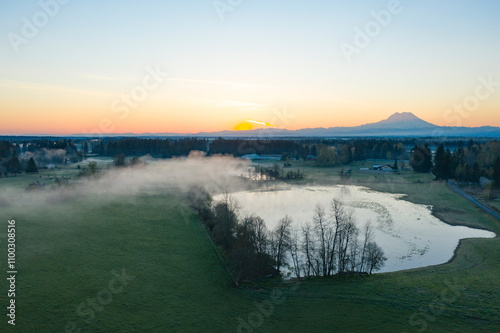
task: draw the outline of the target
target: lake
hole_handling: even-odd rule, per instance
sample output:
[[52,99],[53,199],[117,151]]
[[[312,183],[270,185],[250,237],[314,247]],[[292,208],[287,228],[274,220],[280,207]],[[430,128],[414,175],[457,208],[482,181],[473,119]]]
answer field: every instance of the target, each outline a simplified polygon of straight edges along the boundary
[[[362,229],[367,222],[371,222],[374,230],[374,239],[383,249],[388,260],[379,272],[389,272],[445,263],[451,259],[460,239],[469,238],[495,238],[495,233],[487,231],[460,226],[448,225],[432,215],[431,206],[414,204],[403,199],[405,195],[377,192],[365,187],[353,186],[289,186],[280,184],[258,191],[247,191],[231,193],[239,204],[241,217],[254,214],[263,218],[271,231],[285,215],[292,216],[294,227],[299,227],[304,224],[312,221],[315,206],[319,204],[323,206],[326,212],[329,212],[330,203],[334,198],[341,199],[347,207],[352,208],[358,229]],[[215,196],[214,200],[219,200],[221,196]]]

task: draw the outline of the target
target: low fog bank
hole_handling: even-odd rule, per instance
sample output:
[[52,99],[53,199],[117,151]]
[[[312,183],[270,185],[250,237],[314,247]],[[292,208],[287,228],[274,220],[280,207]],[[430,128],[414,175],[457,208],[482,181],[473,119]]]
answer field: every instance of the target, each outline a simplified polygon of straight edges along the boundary
[[239,176],[248,173],[249,162],[230,156],[215,155],[208,157],[202,152],[193,152],[186,158],[163,160],[147,159],[146,163],[130,167],[116,167],[99,171],[98,177],[84,177],[77,179],[77,184],[64,185],[58,188],[41,191],[27,191],[23,188],[13,187],[2,187],[0,195],[0,207],[10,206],[12,207],[49,205],[74,199],[83,196],[97,195],[111,201],[118,196],[139,194],[143,195],[163,193],[167,190],[175,190],[186,191],[194,185],[200,185],[206,188],[212,194],[248,189],[249,183]]
[[51,149],[43,148],[33,152],[29,151],[25,152],[22,156],[23,160],[28,160],[32,158],[35,160],[38,167],[45,167],[51,164],[62,164],[66,157],[67,151],[63,149]]

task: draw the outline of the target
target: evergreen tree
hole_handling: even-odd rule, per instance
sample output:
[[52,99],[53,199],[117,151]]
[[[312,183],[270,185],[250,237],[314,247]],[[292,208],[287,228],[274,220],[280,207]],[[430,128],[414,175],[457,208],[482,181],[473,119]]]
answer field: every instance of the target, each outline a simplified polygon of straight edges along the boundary
[[99,144],[99,155],[101,156],[105,156],[106,154],[106,149],[105,145],[103,141],[102,140]]
[[121,167],[126,166],[126,159],[125,154],[121,153],[122,154],[115,155],[113,160],[113,164],[117,167]]
[[38,170],[35,162],[33,158],[34,157],[31,157],[28,162],[26,170],[26,173],[38,173]]
[[459,163],[456,168],[455,171],[455,178],[460,181],[462,181],[464,178],[464,166],[460,163]]
[[493,166],[493,186],[497,188],[500,188],[500,157],[497,157],[497,158],[494,165]]
[[493,175],[494,185],[496,188],[500,188],[500,158],[497,158],[494,165],[493,170]]
[[8,160],[7,167],[7,171],[11,173],[21,173],[22,171],[22,166],[20,161],[16,153],[14,153],[9,161]]
[[437,180],[438,179],[444,179],[445,169],[444,171],[445,156],[445,152],[444,145],[441,143],[438,147],[436,153],[434,161],[435,164],[433,169],[432,170]]
[[87,142],[85,141],[83,144],[82,148],[83,156],[84,157],[86,157],[88,153],[89,149],[89,146]]
[[412,150],[410,160],[410,164],[415,172],[424,173],[431,171],[433,166],[432,159],[432,154],[426,143],[426,146],[415,146]]
[[97,167],[97,162],[93,161],[91,162],[89,162],[88,165],[89,172],[91,176],[96,176],[98,172]]
[[341,150],[341,154],[340,158],[341,160],[341,164],[348,164],[352,162],[352,152],[351,148],[349,144],[346,144],[342,146]]
[[312,145],[311,151],[311,155],[313,156],[317,156],[318,155],[317,152],[317,145]]
[[454,171],[456,167],[454,162],[453,161],[453,157],[451,152],[448,147],[445,152],[444,167],[443,167],[445,171],[444,179],[454,178]]
[[444,150],[444,146],[441,142],[436,152],[434,168],[432,170],[437,180],[447,180],[453,176],[453,171],[452,155],[449,149]]
[[399,169],[398,164],[398,159],[396,159],[395,158],[394,163],[392,167],[393,170],[397,171]]
[[470,181],[475,182],[479,182],[479,180],[481,176],[481,171],[478,163],[477,162],[473,164],[471,176]]

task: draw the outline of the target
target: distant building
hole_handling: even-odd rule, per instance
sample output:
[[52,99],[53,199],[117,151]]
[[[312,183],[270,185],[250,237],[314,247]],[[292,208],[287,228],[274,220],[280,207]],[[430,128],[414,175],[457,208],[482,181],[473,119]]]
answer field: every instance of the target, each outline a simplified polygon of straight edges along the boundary
[[266,160],[279,160],[277,161],[281,160],[281,156],[283,155],[271,154],[263,154],[262,156],[261,154],[261,159]]
[[265,154],[261,155],[257,154],[246,154],[241,157],[241,159],[248,160],[278,160],[278,162],[281,158],[281,155]]
[[393,169],[393,166],[389,165],[373,165],[372,168],[360,168],[360,171],[378,171],[389,172],[393,172],[397,170]]
[[246,154],[241,157],[241,159],[248,160],[257,160],[261,159],[260,155],[256,154]]

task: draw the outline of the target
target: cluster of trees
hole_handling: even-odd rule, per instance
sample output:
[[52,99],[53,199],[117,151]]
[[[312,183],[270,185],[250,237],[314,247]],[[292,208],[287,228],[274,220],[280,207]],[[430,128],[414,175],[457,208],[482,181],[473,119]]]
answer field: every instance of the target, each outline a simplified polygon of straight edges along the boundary
[[87,167],[84,167],[82,170],[79,165],[78,164],[78,169],[81,169],[80,173],[79,174],[80,177],[86,177],[91,178],[89,177],[97,178],[99,175],[98,165],[96,161],[90,161],[92,162],[88,162]]
[[430,172],[433,167],[433,163],[432,154],[431,150],[427,144],[423,145],[425,146],[420,145],[414,147],[411,151],[410,160],[410,164],[412,168],[415,172],[424,173]]
[[23,151],[26,152],[32,152],[37,151],[43,149],[60,149],[65,150],[69,153],[78,151],[74,141],[70,139],[59,139],[55,140],[47,139],[33,139],[35,140],[26,141],[22,142],[24,148]]
[[8,141],[2,140],[0,143],[0,177],[6,176],[9,173],[19,173],[23,172],[21,162],[18,156],[19,154],[19,146],[14,145]]
[[106,156],[113,157],[120,154],[124,154],[126,156],[141,156],[149,154],[149,155],[160,158],[170,158],[176,156],[186,156],[192,151],[207,151],[208,144],[206,139],[194,138],[166,139],[123,138],[118,139],[107,139],[92,143],[92,151],[97,153],[101,156]]
[[427,145],[421,146],[415,146],[411,153],[410,163],[415,172],[433,172],[437,180],[455,179],[459,181],[474,182],[478,182],[481,177],[485,177],[494,181],[495,186],[500,187],[500,141],[490,141],[480,144],[470,140],[466,146],[460,146],[452,151],[442,143],[439,145],[433,158],[431,151]]
[[206,152],[207,155],[220,154],[230,154],[237,157],[252,153],[263,154],[275,154],[279,155],[286,153],[295,158],[305,158],[309,155],[315,155],[315,151],[311,151],[310,146],[301,144],[295,140],[264,140],[242,139],[227,139],[219,138],[214,140],[210,140],[202,138],[171,138],[155,139],[133,138],[120,138],[116,139],[108,138],[98,141],[92,142],[92,151],[97,153],[102,156],[113,156],[124,153],[127,156],[139,156],[149,154],[155,157],[165,158],[188,155],[193,150]]
[[[237,156],[253,153],[281,155],[288,167],[290,159],[316,159],[316,165],[324,167],[346,165],[352,162],[369,159],[410,160],[410,164],[416,172],[433,172],[438,180],[453,178],[459,181],[476,182],[483,176],[495,180],[496,185],[500,186],[500,142],[494,141],[468,140],[470,141],[449,140],[444,143],[427,139],[372,139],[364,138],[348,140],[332,139],[226,139],[220,138],[213,140],[202,138],[158,138],[154,139],[138,138],[107,138],[99,140],[81,140],[82,148],[79,152],[73,139],[27,138],[0,140],[0,177],[11,173],[32,172],[49,164],[60,164],[81,161],[92,145],[92,151],[104,156],[112,156],[116,166],[133,165],[139,162],[138,157],[126,161],[126,156],[141,156],[149,154],[155,157],[165,158],[188,155],[192,150],[203,151],[209,154],[230,154]],[[302,178],[301,172],[278,170],[274,167],[259,171],[263,175],[273,178]],[[435,147],[439,144],[434,157],[431,151],[430,145]],[[415,145],[409,154],[406,149],[411,144]]]
[[316,144],[317,157],[316,164],[322,167],[344,165],[349,164],[354,161],[362,161],[368,159],[406,160],[408,156],[405,146],[400,142],[392,140],[358,139],[358,140],[338,142],[334,145],[328,145],[324,143],[320,143]]
[[273,230],[268,230],[263,219],[257,216],[247,216],[241,219],[238,215],[239,208],[237,202],[229,194],[225,194],[220,202],[213,202],[211,195],[200,186],[195,186],[189,192],[188,197],[192,208],[196,210],[201,220],[210,232],[214,242],[224,250],[234,272],[236,282],[267,276],[281,276],[285,267],[292,271],[296,277],[321,276],[350,273],[371,273],[382,268],[386,259],[383,251],[373,240],[373,233],[370,223],[361,231],[357,228],[353,215],[339,200],[333,200],[328,215],[319,204],[315,210],[312,222],[299,229],[293,229],[291,216],[284,216]]
[[125,154],[121,153],[122,154],[115,155],[113,159],[113,165],[117,167],[135,166],[139,165],[143,165],[144,163],[139,157],[135,156],[129,159],[126,158]]
[[24,160],[19,158],[15,151],[10,158],[3,160],[0,164],[0,177],[6,176],[9,174],[19,174],[24,172],[29,173],[38,173],[38,169],[33,157],[29,158],[28,160]]
[[269,154],[280,155],[285,154],[293,158],[307,158],[308,155],[316,155],[311,152],[311,146],[302,144],[299,140],[273,139],[268,140],[240,139],[227,139],[219,138],[211,142],[209,148],[209,154],[231,154],[239,157],[248,154]]
[[83,151],[79,151],[73,140],[69,139],[59,139],[55,140],[45,139],[34,139],[34,140],[22,142],[22,151],[27,160],[32,156],[38,164],[43,166],[49,164],[61,164],[80,162],[84,157]]
[[352,151],[352,159],[355,161],[362,161],[368,159],[383,159],[392,160],[396,159],[400,160],[404,160],[408,159],[408,153],[406,147],[408,139],[403,141],[388,139],[358,139],[349,143],[349,147]]
[[373,240],[373,231],[370,222],[360,231],[356,225],[352,210],[349,210],[339,199],[333,199],[328,214],[322,206],[317,205],[314,212],[312,223],[306,225],[300,230],[293,231],[290,238],[289,247],[293,261],[293,268],[296,276],[330,276],[335,274],[354,273],[371,273],[382,268],[386,259],[383,251]]
[[44,167],[48,164],[60,164],[81,161],[83,157],[83,153],[79,151],[73,141],[69,139],[60,139],[54,140],[37,138],[30,140],[26,139],[16,142],[5,140],[0,140],[0,177],[10,174],[17,174],[25,172],[30,173],[38,172],[39,166]]
[[214,203],[210,194],[203,187],[195,186],[188,193],[188,198],[192,208],[196,210],[201,220],[207,228],[210,233],[214,243],[221,247],[225,252],[226,256],[230,263],[231,269],[235,274],[234,278],[236,283],[244,280],[248,280],[266,276],[278,276],[280,272],[273,267],[273,259],[268,252],[268,232],[262,219],[257,217],[249,217],[239,220],[238,215],[238,204],[231,196],[226,194],[223,199],[219,202]]
[[249,171],[249,178],[257,180],[266,180],[289,179],[304,179],[305,177],[304,173],[301,169],[291,170],[286,170],[278,164],[274,164],[273,166],[265,166],[261,165],[253,166]]
[[294,159],[300,159],[317,158],[317,166],[332,166],[348,164],[353,161],[369,159],[408,159],[408,154],[405,148],[407,142],[388,139],[327,140],[323,139],[229,139],[220,138],[213,140],[201,138],[172,138],[164,139],[126,138],[108,138],[92,142],[92,150],[102,156],[114,156],[122,153],[128,156],[139,156],[149,154],[155,157],[168,158],[174,156],[188,155],[191,150],[205,151],[207,155],[218,154],[229,154],[238,157],[248,154],[269,154],[280,155]]

